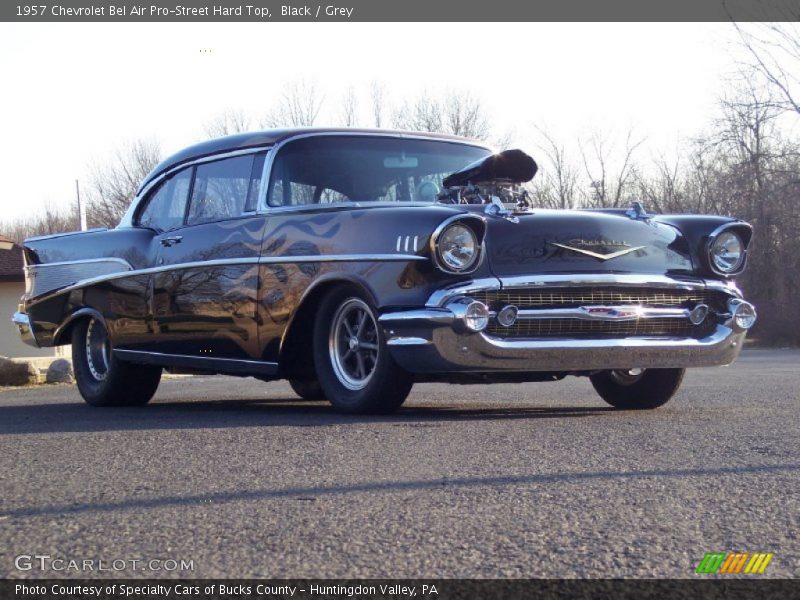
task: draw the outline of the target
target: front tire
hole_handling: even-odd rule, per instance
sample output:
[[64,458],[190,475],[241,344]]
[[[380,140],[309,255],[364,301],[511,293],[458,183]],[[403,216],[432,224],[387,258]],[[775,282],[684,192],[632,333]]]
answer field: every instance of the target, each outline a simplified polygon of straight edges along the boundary
[[106,328],[100,320],[92,318],[78,323],[72,331],[72,345],[73,367],[76,381],[80,394],[89,405],[102,407],[113,406],[138,406],[146,404],[155,393],[160,381],[162,369],[158,367],[132,364],[123,362],[114,357]]
[[591,383],[600,396],[609,404],[617,409],[634,410],[654,409],[661,406],[671,399],[680,386],[686,369],[626,369],[620,370],[603,371],[590,376]]
[[297,379],[290,379],[289,384],[293,391],[302,399],[308,401],[321,401],[326,399],[325,394],[321,386],[317,380]]
[[319,382],[326,397],[337,411],[349,414],[384,414],[394,412],[403,404],[413,385],[413,376],[399,367],[390,355],[382,329],[378,323],[377,312],[360,291],[350,287],[339,287],[328,294],[322,302],[316,318],[314,330],[314,360]]

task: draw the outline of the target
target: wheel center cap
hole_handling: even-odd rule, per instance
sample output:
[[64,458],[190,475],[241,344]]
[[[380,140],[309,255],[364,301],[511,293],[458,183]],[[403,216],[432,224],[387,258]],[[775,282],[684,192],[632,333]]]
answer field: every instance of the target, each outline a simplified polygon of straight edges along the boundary
[[359,345],[359,341],[357,337],[353,336],[348,340],[349,349],[354,351],[358,349]]

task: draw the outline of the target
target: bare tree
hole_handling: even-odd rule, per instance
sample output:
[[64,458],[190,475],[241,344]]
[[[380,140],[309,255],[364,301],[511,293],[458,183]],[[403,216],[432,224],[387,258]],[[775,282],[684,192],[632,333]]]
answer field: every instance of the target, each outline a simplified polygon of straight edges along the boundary
[[77,211],[77,206],[75,202],[65,202],[60,207],[48,202],[39,211],[28,217],[0,223],[0,230],[3,235],[19,243],[31,236],[56,234],[80,229],[80,221]]
[[262,125],[266,127],[291,127],[312,126],[316,122],[322,107],[324,99],[315,83],[303,80],[292,82],[286,85],[279,100],[272,110],[262,121]]
[[751,59],[751,63],[747,69],[748,75],[758,74],[779,94],[779,107],[800,113],[800,27],[795,23],[770,23],[741,25],[734,22],[743,47]]
[[228,109],[219,114],[207,122],[204,127],[205,132],[209,138],[219,137],[249,131],[253,129],[252,119],[240,109]]
[[633,174],[632,181],[636,196],[647,207],[648,211],[660,213],[680,212],[685,209],[686,197],[685,199],[683,176],[685,172],[678,157],[673,160],[669,159],[662,153],[652,159],[652,173],[647,175],[637,169]]
[[644,139],[634,140],[633,130],[629,130],[626,136],[624,148],[620,156],[616,156],[615,144],[603,134],[597,131],[592,133],[587,142],[579,144],[585,171],[590,181],[591,191],[587,199],[587,203],[592,206],[616,207],[620,205],[626,191],[634,169],[633,158],[636,151],[643,143]]
[[537,127],[542,140],[538,146],[541,152],[540,156],[544,159],[535,186],[536,195],[541,204],[548,207],[564,209],[571,208],[575,206],[578,180],[578,170],[569,159],[565,146],[559,142],[547,131]]
[[107,162],[93,165],[91,169],[90,183],[87,195],[87,218],[92,226],[113,227],[117,225],[130,204],[139,186],[146,176],[161,160],[160,144],[153,139],[138,139],[116,150]]
[[418,97],[414,102],[406,102],[394,112],[392,119],[394,126],[400,129],[444,133],[479,139],[487,139],[491,132],[488,119],[480,101],[468,93],[451,90],[447,92],[444,100],[437,100],[425,95]]
[[485,140],[489,137],[491,130],[487,116],[480,100],[466,92],[449,91],[444,102],[442,114],[445,130],[449,133],[475,139]]
[[427,96],[422,96],[412,102],[406,102],[393,113],[392,118],[393,126],[398,129],[403,129],[416,131],[437,132],[443,133],[445,129],[442,104],[434,100]]
[[344,126],[349,127],[356,127],[358,120],[358,99],[356,95],[354,87],[351,84],[348,88],[342,102],[341,113],[341,120]]
[[370,90],[370,96],[372,112],[373,122],[374,127],[379,128],[383,126],[385,109],[385,87],[383,83],[377,81],[373,81]]

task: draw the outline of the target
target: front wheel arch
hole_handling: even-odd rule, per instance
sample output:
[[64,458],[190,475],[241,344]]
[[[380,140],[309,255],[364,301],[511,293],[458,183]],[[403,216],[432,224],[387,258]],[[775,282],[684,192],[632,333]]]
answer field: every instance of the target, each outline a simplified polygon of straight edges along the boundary
[[[284,332],[281,340],[278,360],[281,371],[283,377],[294,376],[317,376],[313,371],[313,354],[312,350],[314,322],[319,307],[325,297],[338,287],[345,286],[354,287],[367,296],[375,306],[375,294],[364,281],[358,278],[332,274],[331,276],[318,281],[306,290],[291,318]],[[302,365],[311,366],[312,371],[306,372],[293,370],[296,365]]]

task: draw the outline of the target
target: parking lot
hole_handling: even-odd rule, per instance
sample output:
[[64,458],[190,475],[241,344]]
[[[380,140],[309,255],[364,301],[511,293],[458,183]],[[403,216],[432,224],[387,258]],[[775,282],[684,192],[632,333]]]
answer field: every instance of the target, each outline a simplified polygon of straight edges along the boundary
[[[299,402],[286,384],[224,377],[188,377],[165,380],[153,402],[145,408],[99,409],[84,405],[73,386],[3,389],[0,396],[0,571],[2,577],[83,576],[83,572],[15,568],[15,556],[39,554],[71,560],[128,560],[120,576],[251,577],[691,577],[706,552],[773,552],[767,576],[800,576],[800,351],[748,350],[733,368],[690,370],[678,395],[659,411],[614,412],[597,397],[587,380],[573,378],[557,383],[485,386],[417,385],[398,415],[354,418],[333,413],[327,404]],[[191,569],[165,570],[166,560],[191,561]],[[156,558],[160,569],[146,567]]]

